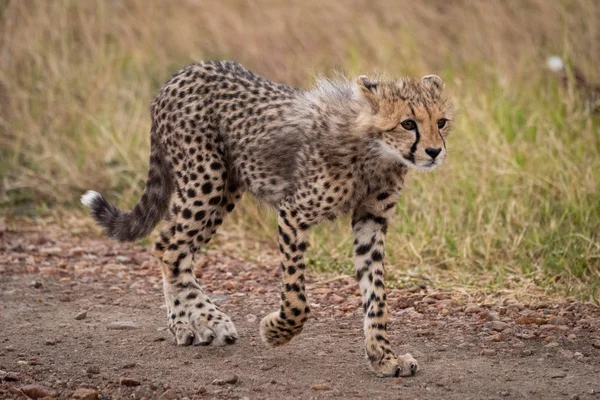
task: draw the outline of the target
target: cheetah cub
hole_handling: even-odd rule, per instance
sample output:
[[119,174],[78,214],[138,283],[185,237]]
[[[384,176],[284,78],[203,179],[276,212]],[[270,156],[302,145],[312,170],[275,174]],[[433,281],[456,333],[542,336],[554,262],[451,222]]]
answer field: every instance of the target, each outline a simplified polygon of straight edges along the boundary
[[382,376],[411,376],[419,369],[416,360],[409,354],[397,356],[391,348],[387,333],[388,313],[384,281],[384,242],[389,219],[393,217],[408,168],[430,172],[446,158],[446,139],[452,127],[452,105],[442,94],[443,81],[435,75],[386,81],[361,76],[354,80],[318,80],[314,89],[304,90],[273,82],[252,73],[236,62],[203,62],[187,66],[173,76],[160,90],[151,105],[151,146],[148,179],[140,202],[129,212],[120,211],[97,192],[89,191],[81,199],[111,239],[131,241],[147,236],[164,217],[166,223],[153,249],[162,269],[169,328],[179,345],[206,344],[222,345],[234,343],[239,337],[231,318],[211,302],[194,274],[194,257],[200,247],[208,242],[244,192],[249,192],[278,211],[281,274],[283,279],[280,308],[261,319],[260,333],[264,342],[273,346],[282,345],[301,332],[310,312],[305,286],[304,253],[307,247],[307,231],[321,221],[351,212],[356,273],[363,299],[365,351],[372,370]]

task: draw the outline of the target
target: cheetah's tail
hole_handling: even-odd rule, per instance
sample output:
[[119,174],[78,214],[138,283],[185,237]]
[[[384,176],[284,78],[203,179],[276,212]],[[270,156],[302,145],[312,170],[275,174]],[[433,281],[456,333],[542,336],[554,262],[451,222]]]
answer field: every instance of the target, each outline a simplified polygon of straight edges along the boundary
[[134,208],[129,212],[124,212],[108,202],[100,193],[91,190],[86,192],[81,198],[81,202],[91,210],[91,214],[98,224],[103,227],[106,235],[118,241],[134,241],[150,234],[153,229],[167,212],[173,188],[173,183],[170,167],[166,159],[164,150],[155,138],[153,128],[152,143],[148,178],[143,195]]

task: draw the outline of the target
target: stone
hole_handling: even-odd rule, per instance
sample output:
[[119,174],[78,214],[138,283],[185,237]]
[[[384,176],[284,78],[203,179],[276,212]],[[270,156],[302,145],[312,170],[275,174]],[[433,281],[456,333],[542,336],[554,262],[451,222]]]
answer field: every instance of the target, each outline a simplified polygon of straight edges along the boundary
[[486,328],[500,332],[507,328],[508,324],[504,322],[498,320],[495,320],[487,322],[484,324],[484,328]]
[[573,359],[574,357],[574,356],[573,352],[567,349],[559,349],[558,352],[563,358],[568,359]]
[[124,386],[132,387],[134,386],[138,386],[142,383],[138,380],[133,378],[122,377],[121,379],[120,377],[120,384]]
[[465,314],[476,314],[481,312],[482,310],[482,309],[479,305],[475,304],[468,304],[465,308],[464,310]]
[[31,384],[23,386],[19,389],[29,397],[33,399],[38,399],[48,397],[56,397],[56,392],[44,386],[37,384]]
[[89,374],[100,374],[100,368],[96,366],[91,366],[87,368],[86,371]]
[[597,348],[595,349],[600,349],[600,340],[596,340],[596,341],[592,343],[592,347]]
[[331,390],[331,389],[328,385],[322,384],[315,384],[313,385],[312,385],[311,389],[315,391],[322,391]]
[[86,318],[87,316],[87,311],[83,311],[79,313],[73,318],[76,320],[82,320]]
[[527,316],[529,317],[524,317],[518,318],[515,322],[516,324],[521,325],[534,325],[532,324],[539,325],[544,325],[548,323],[548,320],[544,318],[531,316]]
[[157,398],[160,400],[176,400],[178,397],[176,393],[173,389],[169,389],[165,391]]
[[37,280],[33,280],[32,282],[31,280],[30,286],[34,288],[38,289],[44,286],[42,282]]
[[531,349],[526,349],[521,352],[521,354],[524,356],[530,356],[534,354],[534,351]]
[[550,377],[554,379],[559,378],[563,378],[567,376],[566,372],[557,370],[555,371],[551,371],[550,376]]
[[47,248],[43,248],[39,250],[40,253],[48,255],[56,255],[62,253],[62,249],[59,247],[49,247]]
[[230,375],[225,375],[223,379],[216,379],[212,381],[212,384],[221,386],[227,384],[234,384],[238,382],[238,376],[234,374]]
[[498,352],[494,349],[493,349],[486,348],[481,350],[480,354],[484,356],[495,356],[497,353]]
[[140,327],[137,323],[130,321],[121,321],[119,322],[113,322],[109,324],[108,324],[106,328],[110,330],[123,330],[140,329]]
[[547,324],[559,326],[563,326],[568,324],[568,322],[565,318],[561,317],[551,317]]
[[495,342],[501,342],[503,339],[503,334],[501,333],[496,333],[485,338],[486,341]]
[[20,378],[18,374],[14,372],[9,372],[3,377],[4,381],[11,382],[15,382],[20,380]]
[[79,388],[71,395],[71,399],[84,400],[96,400],[99,398],[99,394],[100,394],[97,390],[86,388]]
[[81,247],[73,247],[75,248],[71,248],[68,252],[68,257],[72,257],[79,256],[85,253],[85,249],[84,249]]

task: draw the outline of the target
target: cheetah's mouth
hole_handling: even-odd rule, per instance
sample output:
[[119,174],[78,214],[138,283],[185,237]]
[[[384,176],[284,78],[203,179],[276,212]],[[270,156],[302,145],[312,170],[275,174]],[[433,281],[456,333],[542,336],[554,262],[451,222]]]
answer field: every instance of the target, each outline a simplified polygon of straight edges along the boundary
[[432,171],[440,165],[442,164],[442,160],[440,159],[436,159],[434,160],[429,160],[422,162],[411,162],[407,160],[408,162],[405,163],[407,166],[423,172],[428,172]]

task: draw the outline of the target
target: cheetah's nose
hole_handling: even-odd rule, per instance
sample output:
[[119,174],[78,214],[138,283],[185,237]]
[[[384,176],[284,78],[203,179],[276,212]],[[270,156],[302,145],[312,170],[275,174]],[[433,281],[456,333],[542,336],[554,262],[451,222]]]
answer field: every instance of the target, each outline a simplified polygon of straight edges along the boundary
[[434,159],[441,153],[442,149],[440,148],[426,148],[425,151],[432,159]]

